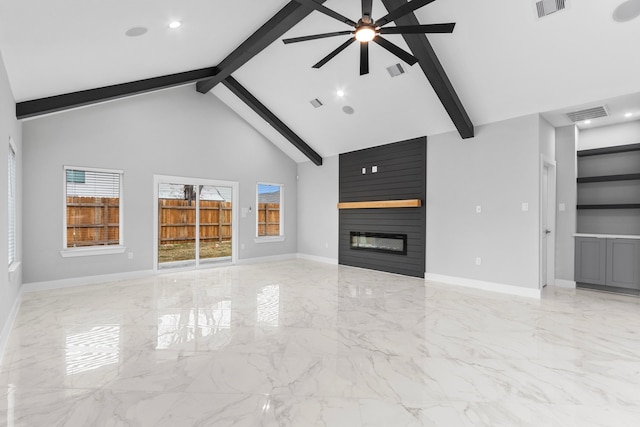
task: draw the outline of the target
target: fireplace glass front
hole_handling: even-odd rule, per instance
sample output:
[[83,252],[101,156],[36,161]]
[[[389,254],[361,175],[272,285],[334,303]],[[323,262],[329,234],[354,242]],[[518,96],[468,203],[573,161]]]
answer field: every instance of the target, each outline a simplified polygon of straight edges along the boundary
[[407,234],[390,234],[382,233],[360,232],[351,232],[350,234],[350,249],[359,250],[363,250],[396,254],[403,255],[407,254]]

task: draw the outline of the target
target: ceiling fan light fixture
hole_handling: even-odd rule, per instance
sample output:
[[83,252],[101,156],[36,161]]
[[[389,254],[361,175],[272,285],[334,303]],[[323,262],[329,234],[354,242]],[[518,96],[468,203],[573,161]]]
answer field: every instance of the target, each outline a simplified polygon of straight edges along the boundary
[[355,34],[355,38],[360,42],[368,42],[373,40],[376,36],[376,32],[374,27],[368,26],[361,26],[356,30]]

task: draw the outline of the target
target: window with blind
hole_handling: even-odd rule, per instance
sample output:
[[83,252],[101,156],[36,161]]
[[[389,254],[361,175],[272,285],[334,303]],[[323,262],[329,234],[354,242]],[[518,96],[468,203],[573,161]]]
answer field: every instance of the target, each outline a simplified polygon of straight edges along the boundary
[[65,187],[64,248],[97,248],[118,245],[122,245],[122,185],[123,171],[72,167],[64,167]]
[[10,267],[16,260],[16,152],[11,140],[9,141],[8,160],[8,200],[7,204],[8,208],[8,264]]
[[257,183],[257,206],[256,210],[257,228],[257,241],[272,241],[279,237],[283,237],[283,212],[282,208],[283,204],[283,185],[277,184]]

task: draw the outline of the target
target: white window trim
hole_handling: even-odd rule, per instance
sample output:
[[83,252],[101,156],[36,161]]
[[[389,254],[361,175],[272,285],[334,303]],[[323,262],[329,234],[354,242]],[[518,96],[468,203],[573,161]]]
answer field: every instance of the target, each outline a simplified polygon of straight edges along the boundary
[[[256,204],[255,236],[254,241],[256,243],[268,243],[281,242],[285,241],[284,228],[284,198],[285,188],[284,184],[268,182],[258,181],[255,186],[256,196],[255,198]],[[258,213],[259,199],[258,191],[257,189],[258,185],[263,185],[280,186],[280,219],[279,236],[258,236],[258,225],[259,217]]]
[[[14,156],[14,180],[13,182],[15,187],[13,197],[13,211],[13,255],[11,263],[8,263],[9,274],[15,272],[18,268],[20,263],[17,257],[17,232],[18,228],[17,207],[17,178],[18,174],[17,167],[17,159],[18,153],[17,148],[11,136],[9,136],[9,147],[12,151]],[[11,230],[8,229],[8,234]],[[7,241],[9,236],[7,234]]]
[[[63,246],[60,254],[63,258],[102,255],[121,254],[126,251],[126,246],[124,246],[124,170],[71,166],[64,166],[62,175],[63,185],[63,197],[62,210],[63,225],[62,229],[63,235]],[[67,170],[79,170],[89,172],[120,174],[119,203],[119,245],[100,246],[96,246],[72,248],[67,248],[67,226],[66,215],[67,203],[66,199],[67,195],[66,187],[67,183]]]

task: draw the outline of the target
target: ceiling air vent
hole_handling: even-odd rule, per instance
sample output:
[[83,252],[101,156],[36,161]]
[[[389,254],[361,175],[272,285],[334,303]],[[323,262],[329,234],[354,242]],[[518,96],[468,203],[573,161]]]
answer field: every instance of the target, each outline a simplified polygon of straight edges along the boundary
[[536,6],[538,15],[538,19],[544,17],[561,10],[565,9],[566,5],[565,4],[566,0],[540,0],[536,2]]
[[396,77],[406,72],[403,67],[400,63],[398,63],[386,68],[389,73],[391,77]]
[[318,108],[322,106],[324,104],[317,98],[314,99],[310,101],[311,105],[315,108]]
[[566,113],[567,117],[574,122],[578,122],[608,116],[608,113],[605,105],[604,105]]

